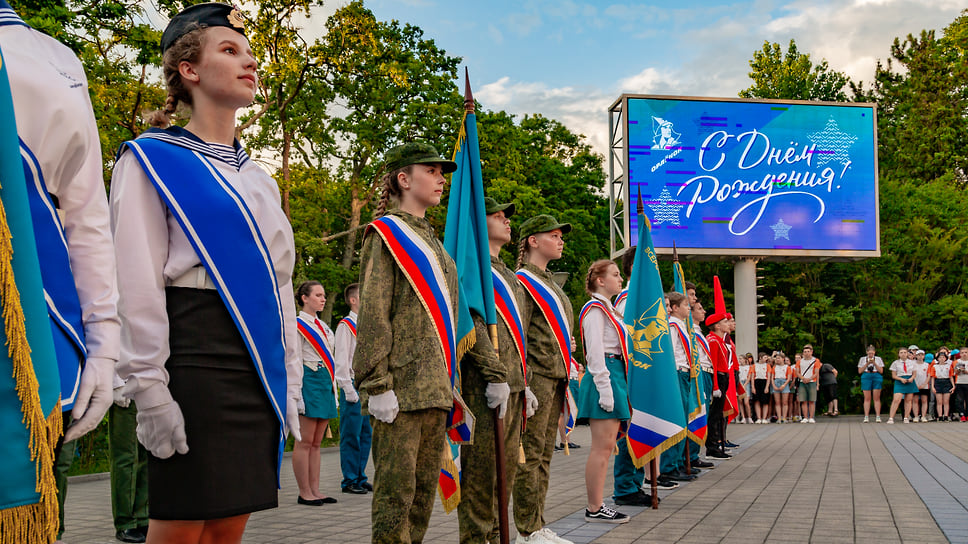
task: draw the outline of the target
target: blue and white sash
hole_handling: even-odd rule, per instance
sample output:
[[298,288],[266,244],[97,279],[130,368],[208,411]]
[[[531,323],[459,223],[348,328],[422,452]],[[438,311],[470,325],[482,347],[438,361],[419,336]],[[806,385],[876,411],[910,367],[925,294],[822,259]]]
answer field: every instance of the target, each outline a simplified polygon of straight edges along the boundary
[[21,138],[20,148],[37,248],[46,303],[53,336],[60,377],[62,407],[65,411],[72,407],[79,387],[82,365],[87,353],[85,343],[81,308],[70,264],[66,237],[55,205],[47,189],[38,160]]
[[144,136],[122,144],[121,152],[126,148],[132,151],[162,199],[185,233],[214,283],[245,342],[272,407],[280,423],[278,459],[280,464],[285,441],[286,387],[286,348],[283,307],[271,255],[253,216],[241,196],[206,158],[199,152],[153,138]]

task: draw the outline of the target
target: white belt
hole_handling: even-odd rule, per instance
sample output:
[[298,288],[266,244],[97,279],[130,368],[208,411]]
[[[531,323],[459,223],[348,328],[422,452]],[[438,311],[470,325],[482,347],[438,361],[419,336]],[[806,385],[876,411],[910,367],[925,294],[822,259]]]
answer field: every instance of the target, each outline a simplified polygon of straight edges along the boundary
[[319,370],[323,365],[322,361],[304,361],[303,363],[305,367],[315,372]]
[[192,268],[180,276],[168,282],[167,286],[201,289],[217,289],[214,283],[203,266],[197,266]]

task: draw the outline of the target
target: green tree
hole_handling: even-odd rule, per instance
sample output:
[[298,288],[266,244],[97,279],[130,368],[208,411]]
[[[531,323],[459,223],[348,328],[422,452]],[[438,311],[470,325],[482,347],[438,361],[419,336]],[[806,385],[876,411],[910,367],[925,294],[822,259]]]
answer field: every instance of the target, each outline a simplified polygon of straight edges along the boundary
[[754,52],[754,58],[748,62],[752,70],[748,75],[753,81],[753,85],[739,93],[740,97],[748,98],[847,101],[846,89],[849,83],[849,78],[840,72],[830,69],[826,59],[815,65],[811,60],[809,54],[800,53],[792,38],[784,55],[778,43],[764,42],[762,50]]

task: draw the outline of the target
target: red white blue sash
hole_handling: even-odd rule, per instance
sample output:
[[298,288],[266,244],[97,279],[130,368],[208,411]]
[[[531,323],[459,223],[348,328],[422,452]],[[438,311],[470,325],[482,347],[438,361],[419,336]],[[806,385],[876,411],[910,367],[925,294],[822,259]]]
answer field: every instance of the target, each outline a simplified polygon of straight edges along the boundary
[[307,342],[311,345],[330,374],[331,380],[335,383],[334,359],[330,351],[324,338],[313,324],[301,316],[297,316],[297,327],[299,332]]
[[614,328],[618,336],[623,358],[626,374],[629,359],[628,340],[627,331],[623,325],[603,302],[595,299],[587,301],[581,311],[579,317],[579,329],[583,330],[582,323],[589,311],[596,308],[602,311]]
[[20,147],[39,261],[41,265],[41,275],[60,376],[62,409],[67,410],[72,408],[79,387],[82,365],[87,355],[80,303],[70,264],[67,241],[55,204],[47,188],[39,161],[26,144],[20,139]]
[[355,322],[351,317],[347,316],[340,321],[340,323],[345,324],[350,331],[354,338],[357,336],[357,327]]
[[669,325],[673,326],[677,333],[681,343],[682,343],[686,357],[690,367],[692,363],[692,354],[691,345],[686,334],[680,325],[670,319],[669,321]]
[[557,294],[536,275],[527,269],[521,269],[515,274],[519,280],[533,299],[548,323],[559,347],[561,359],[567,376],[570,369],[569,365],[571,358],[571,333],[562,303]]
[[454,404],[447,420],[448,434],[455,443],[469,442],[472,437],[473,417],[464,405],[455,387],[455,379],[457,364],[457,350],[455,304],[444,277],[444,273],[433,251],[428,244],[401,219],[395,216],[387,215],[373,221],[368,228],[374,230],[380,235],[389,251],[407,279],[429,316],[440,344],[454,397]]
[[280,423],[277,475],[285,442],[286,394],[287,382],[284,313],[272,257],[256,221],[242,197],[205,156],[195,150],[152,136],[159,133],[167,138],[170,133],[152,128],[137,139],[123,143],[119,155],[127,148],[131,150],[168,209],[179,223],[206,269],[245,342],[270,403]]
[[517,300],[510,286],[500,273],[492,268],[493,283],[495,294],[495,303],[497,311],[503,320],[513,339],[515,347],[521,362],[521,367],[525,382],[527,385],[526,341]]
[[623,289],[616,297],[615,302],[614,300],[613,306],[617,308],[621,304],[625,301],[628,295],[628,289]]
[[697,344],[700,348],[705,354],[711,365],[712,361],[709,344],[705,337],[699,332],[694,332],[694,336],[696,340]]

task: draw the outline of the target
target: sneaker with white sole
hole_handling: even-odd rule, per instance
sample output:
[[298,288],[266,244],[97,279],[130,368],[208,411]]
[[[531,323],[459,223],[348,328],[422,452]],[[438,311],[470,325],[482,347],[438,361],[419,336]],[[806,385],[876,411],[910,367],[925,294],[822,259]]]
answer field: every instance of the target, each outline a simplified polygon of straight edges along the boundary
[[885,423],[890,424],[894,424],[894,419],[892,418],[888,418],[887,422]]
[[864,423],[869,423],[869,416],[865,416],[863,420]]
[[881,423],[882,421],[882,420],[881,416],[876,416],[875,422],[877,423]]
[[801,419],[798,421],[802,424],[806,424],[808,423],[808,419],[804,418],[802,419]]
[[590,512],[587,508],[585,511],[585,522],[593,522],[617,524],[627,523],[631,520],[628,515],[622,513],[612,509],[603,504],[597,512]]
[[816,422],[814,418],[813,418],[809,418],[808,422],[811,424],[817,423]]
[[519,534],[516,540],[516,544],[573,544],[573,542],[562,538],[548,528],[543,528],[527,536],[521,535]]
[[908,417],[904,417],[902,422],[906,424],[910,422]]

